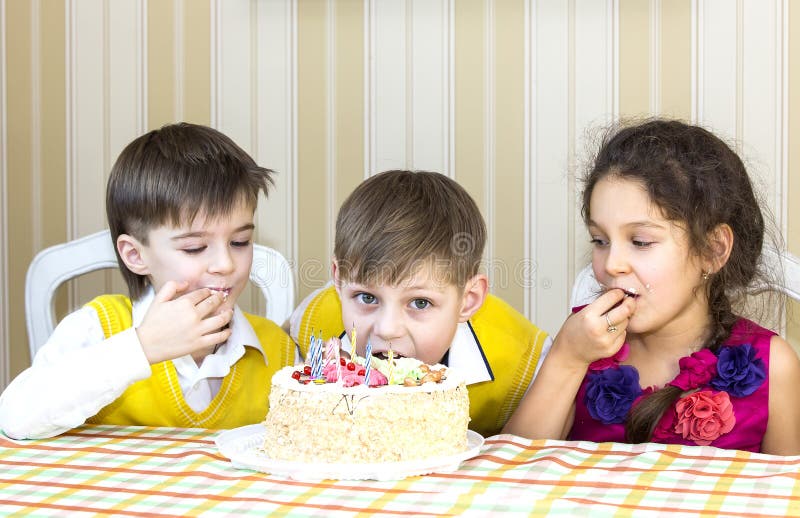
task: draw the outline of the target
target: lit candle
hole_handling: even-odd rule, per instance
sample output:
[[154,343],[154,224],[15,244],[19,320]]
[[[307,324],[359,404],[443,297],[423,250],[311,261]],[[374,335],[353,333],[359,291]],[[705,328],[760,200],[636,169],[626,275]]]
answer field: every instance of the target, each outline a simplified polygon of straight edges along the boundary
[[333,339],[329,339],[327,343],[327,347],[326,356],[325,366],[327,366],[330,362],[335,360],[334,355],[335,357],[335,352],[334,350],[335,348]]
[[340,359],[340,343],[337,337],[336,339],[332,339],[335,343],[335,358],[337,370],[337,382],[340,383],[342,382],[342,376],[341,367],[342,367]]
[[369,382],[371,369],[371,354],[372,350],[371,341],[368,340],[366,345],[365,358],[365,385],[369,386]]
[[308,357],[308,363],[311,368],[311,373],[310,375],[313,380],[316,376],[317,365],[318,357],[317,350],[319,346],[316,337],[312,334],[310,338],[310,343]]
[[305,363],[309,366],[312,366],[313,359],[313,355],[315,344],[315,338],[313,328],[309,338],[309,347],[305,359],[306,359]]
[[353,324],[351,335],[351,349],[350,354],[351,360],[354,364],[357,357],[357,351],[356,328],[354,322]]
[[393,372],[394,356],[393,351],[391,347],[391,343],[389,343],[388,358],[388,374],[387,378],[388,378],[387,384],[391,385],[392,383]]
[[317,338],[318,347],[317,356],[318,354],[317,369],[315,375],[315,379],[322,378],[323,368],[324,368],[323,355],[323,344],[324,344],[321,331],[320,331]]
[[322,338],[322,332],[321,330],[317,336],[317,348],[315,352],[314,361],[314,365],[311,369],[311,375],[316,379],[322,378],[322,344],[323,346]]

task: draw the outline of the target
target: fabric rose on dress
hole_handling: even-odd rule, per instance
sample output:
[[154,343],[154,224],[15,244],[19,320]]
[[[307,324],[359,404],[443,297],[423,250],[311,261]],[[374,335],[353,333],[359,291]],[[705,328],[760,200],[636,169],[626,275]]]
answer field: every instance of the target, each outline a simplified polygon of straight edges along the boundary
[[710,349],[703,349],[694,353],[688,357],[681,358],[679,362],[680,372],[673,381],[669,384],[685,391],[694,389],[706,384],[717,374],[717,357]]
[[631,366],[624,365],[616,368],[590,372],[584,402],[591,416],[595,419],[605,424],[622,423],[627,415],[634,401],[642,391],[639,385],[639,375],[637,370]]
[[726,391],[736,397],[744,397],[753,393],[762,385],[766,378],[764,364],[760,358],[756,358],[756,351],[749,343],[737,346],[727,346],[720,348],[717,364],[717,377],[711,381],[711,386],[720,391]]
[[673,430],[685,439],[694,441],[697,445],[708,445],[722,435],[732,430],[736,422],[731,402],[727,392],[697,391],[682,398],[676,403],[677,422]]
[[598,371],[611,368],[628,358],[630,347],[626,341],[622,346],[617,353],[610,357],[598,360],[591,363],[588,367],[590,371]]

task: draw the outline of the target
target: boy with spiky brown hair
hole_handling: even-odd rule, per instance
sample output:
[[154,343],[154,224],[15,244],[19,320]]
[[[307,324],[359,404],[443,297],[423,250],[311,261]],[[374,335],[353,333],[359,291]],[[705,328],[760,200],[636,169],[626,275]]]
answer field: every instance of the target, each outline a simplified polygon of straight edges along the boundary
[[355,327],[357,353],[363,356],[366,343],[371,342],[373,355],[385,358],[390,348],[395,355],[416,358],[429,364],[442,363],[462,372],[468,385],[472,429],[486,436],[499,433],[531,383],[538,365],[551,343],[550,338],[505,302],[489,294],[487,276],[479,271],[486,235],[485,223],[474,200],[457,182],[441,174],[432,172],[388,171],[367,179],[346,199],[338,214],[332,267],[333,285],[313,293],[294,312],[289,323],[292,335],[305,353],[312,333],[341,337],[345,349],[351,348],[349,337]]

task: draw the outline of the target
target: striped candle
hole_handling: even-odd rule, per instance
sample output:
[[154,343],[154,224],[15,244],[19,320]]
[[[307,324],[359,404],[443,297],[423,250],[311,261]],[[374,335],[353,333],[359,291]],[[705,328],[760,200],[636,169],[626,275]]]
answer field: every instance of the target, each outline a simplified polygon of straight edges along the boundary
[[340,359],[340,343],[338,337],[331,340],[335,342],[335,357],[337,372],[337,382],[340,383],[342,382],[342,374],[341,369],[342,367]]
[[318,345],[316,337],[312,334],[310,338],[310,343],[308,357],[308,363],[311,368],[311,379],[315,378],[316,370],[317,356],[317,351]]
[[308,351],[305,358],[307,365],[311,366],[313,361],[313,355],[315,344],[315,338],[313,328],[309,338],[309,346]]
[[356,328],[354,322],[353,324],[351,335],[351,345],[350,356],[351,360],[355,365],[357,356],[357,351]]
[[333,361],[335,361],[335,347],[333,338],[330,338],[327,343],[326,357],[325,366],[326,366]]
[[315,340],[315,346],[316,344],[314,355],[312,359],[312,378],[317,379],[321,378],[322,370],[323,354],[322,347],[323,345],[321,335],[319,335]]
[[318,348],[317,354],[318,358],[317,365],[317,370],[315,374],[315,379],[319,379],[322,378],[323,371],[324,367],[323,356],[323,346],[324,344],[321,331],[320,331],[317,338]]
[[368,340],[366,345],[365,356],[365,385],[369,386],[370,375],[371,369],[371,364],[372,350],[371,341]]
[[389,344],[388,357],[388,369],[387,384],[390,385],[392,384],[394,359],[394,354],[391,348],[391,344]]

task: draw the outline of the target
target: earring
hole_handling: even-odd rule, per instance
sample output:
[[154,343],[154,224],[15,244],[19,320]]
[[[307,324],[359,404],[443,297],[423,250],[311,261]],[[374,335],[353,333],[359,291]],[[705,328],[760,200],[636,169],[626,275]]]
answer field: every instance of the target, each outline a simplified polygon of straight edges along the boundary
[[706,281],[709,279],[710,273],[705,271],[702,274],[702,278],[705,282]]

